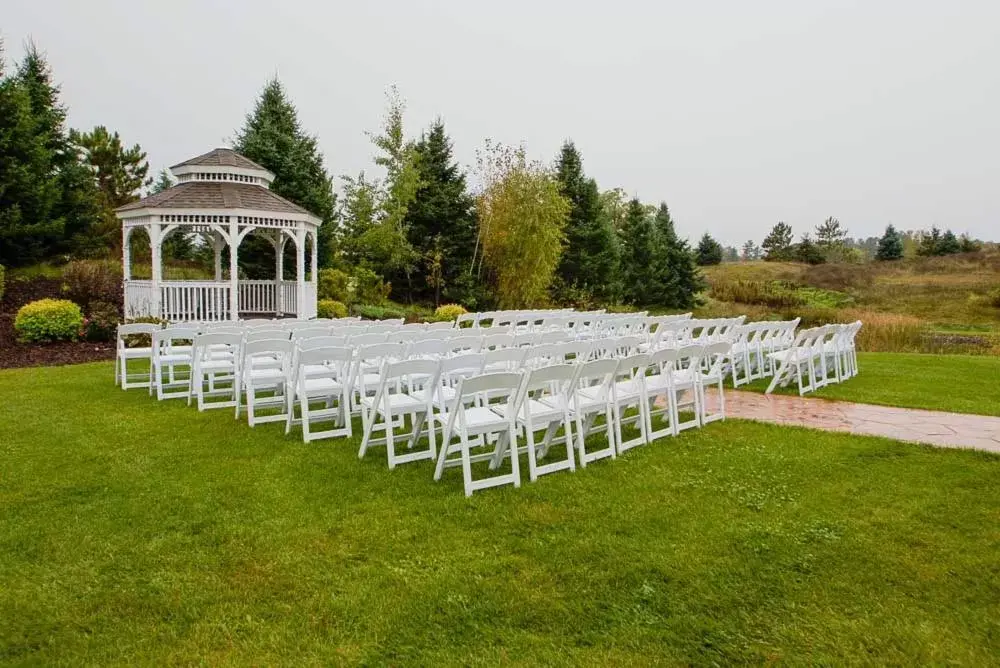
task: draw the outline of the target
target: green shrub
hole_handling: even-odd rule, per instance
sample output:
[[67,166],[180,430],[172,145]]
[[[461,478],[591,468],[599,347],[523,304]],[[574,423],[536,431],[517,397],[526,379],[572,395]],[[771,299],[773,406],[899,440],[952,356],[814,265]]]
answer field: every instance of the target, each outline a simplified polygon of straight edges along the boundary
[[96,302],[103,302],[112,304],[119,308],[122,303],[122,275],[120,267],[115,262],[95,260],[80,260],[67,263],[62,272],[63,292],[69,299],[85,308]]
[[14,326],[20,342],[30,343],[75,340],[80,333],[83,318],[79,305],[67,300],[43,299],[25,305],[16,314]]
[[383,306],[364,304],[353,306],[354,313],[366,319],[378,320],[387,319],[406,318],[406,312],[400,308],[389,306]]
[[461,315],[467,313],[467,310],[462,306],[458,304],[445,304],[438,307],[437,308],[434,313],[435,319],[440,320],[447,320],[454,321]]
[[354,303],[370,305],[381,305],[386,302],[391,291],[391,284],[384,281],[383,278],[370,269],[359,267],[354,270],[352,278],[352,288],[353,297],[351,301]]
[[0,301],[2,301],[4,293],[5,285],[5,269],[3,265],[0,265]]
[[350,302],[350,277],[346,272],[336,269],[323,269],[318,272],[318,297],[322,300],[332,300],[346,304]]
[[93,302],[90,307],[83,321],[82,334],[84,340],[94,342],[105,342],[114,340],[120,319],[118,310],[115,305],[104,302]]
[[348,310],[345,304],[339,301],[328,299],[320,299],[317,304],[317,317],[322,318],[343,318],[348,316]]

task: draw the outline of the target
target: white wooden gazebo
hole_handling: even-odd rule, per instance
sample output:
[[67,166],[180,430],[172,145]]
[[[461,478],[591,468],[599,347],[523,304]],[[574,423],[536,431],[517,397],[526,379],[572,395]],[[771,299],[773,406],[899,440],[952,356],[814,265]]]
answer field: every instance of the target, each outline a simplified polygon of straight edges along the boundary
[[[173,187],[117,209],[116,213],[122,224],[125,313],[128,318],[151,316],[171,321],[237,320],[241,315],[268,315],[307,318],[316,316],[317,234],[322,221],[310,212],[268,190],[275,174],[230,149],[220,148],[173,166],[170,170],[179,182]],[[174,230],[199,234],[214,252],[214,280],[163,280],[162,242]],[[275,280],[240,280],[238,273],[238,248],[250,232],[266,237],[275,248]],[[136,280],[131,277],[130,237],[137,228],[147,232],[152,253],[152,271],[150,280]],[[284,281],[283,255],[287,241],[293,241],[296,253],[296,277],[294,281]],[[228,277],[222,276],[222,249],[230,248]],[[311,247],[311,265],[307,282],[305,258],[307,241]]]

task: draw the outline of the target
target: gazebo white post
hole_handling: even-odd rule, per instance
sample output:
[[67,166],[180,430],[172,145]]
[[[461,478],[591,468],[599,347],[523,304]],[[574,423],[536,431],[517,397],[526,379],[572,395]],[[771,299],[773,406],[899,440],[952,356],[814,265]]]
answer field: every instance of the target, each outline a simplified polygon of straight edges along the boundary
[[162,280],[161,245],[161,226],[159,222],[154,222],[150,224],[148,229],[151,249],[151,278],[153,297],[154,316],[158,318],[163,318],[161,291],[160,287]]
[[316,231],[312,232],[311,255],[311,281],[315,285],[317,284],[318,260],[318,235]]
[[296,316],[301,317],[304,312],[305,294],[305,240],[307,235],[301,224],[296,231],[296,257],[297,263],[296,286]]
[[212,234],[211,240],[214,253],[214,264],[215,282],[222,282],[222,250],[225,245],[225,241],[218,232],[213,231]]
[[312,234],[311,255],[311,279],[312,287],[309,292],[310,296],[309,302],[306,313],[311,318],[317,316],[316,307],[318,296],[318,231],[314,230]]
[[275,286],[276,296],[275,300],[276,308],[276,315],[280,317],[284,312],[285,307],[284,302],[283,279],[284,268],[283,257],[284,249],[287,238],[285,234],[278,228],[272,241],[275,248]]
[[123,226],[122,233],[122,249],[123,271],[123,280],[127,281],[131,279],[131,264],[130,241],[130,236],[131,228],[129,227]]
[[240,241],[238,225],[236,216],[230,216],[229,230],[230,266],[230,320],[234,321],[238,320],[239,316],[238,277],[238,248]]

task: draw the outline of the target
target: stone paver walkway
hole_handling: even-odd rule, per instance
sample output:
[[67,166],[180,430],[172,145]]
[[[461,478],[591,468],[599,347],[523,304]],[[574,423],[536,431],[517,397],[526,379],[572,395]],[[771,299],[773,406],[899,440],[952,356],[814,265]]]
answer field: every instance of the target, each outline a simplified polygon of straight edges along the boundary
[[[727,417],[748,419],[779,424],[886,437],[944,447],[971,448],[1000,453],[1000,418],[863,404],[794,396],[768,395],[743,391],[732,391],[727,388],[725,395]],[[711,410],[715,409],[718,399],[714,393],[707,398]]]

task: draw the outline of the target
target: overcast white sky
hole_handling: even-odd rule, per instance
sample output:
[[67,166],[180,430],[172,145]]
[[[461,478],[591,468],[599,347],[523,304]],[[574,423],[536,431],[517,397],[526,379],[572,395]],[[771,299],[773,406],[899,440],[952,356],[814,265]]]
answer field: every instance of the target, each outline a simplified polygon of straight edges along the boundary
[[372,148],[362,132],[378,128],[387,85],[396,84],[408,102],[407,131],[415,135],[436,116],[443,116],[460,161],[468,166],[485,137],[525,146],[531,156],[551,162],[564,138],[573,138],[601,188],[621,187],[649,202],[668,201],[682,233],[695,237],[707,229],[727,244],[762,238],[776,221],[785,220],[800,235],[833,214],[856,236],[878,234],[888,221],[904,229],[941,225],[989,239],[1000,237],[1000,0],[819,0],[615,1],[473,0],[346,2],[263,1],[5,0],[0,28],[10,58],[18,59],[29,36],[47,53],[75,128],[104,124],[146,149],[154,171],[225,143],[241,123],[265,80],[277,72],[296,104],[306,130],[318,135],[331,175],[371,168]]

